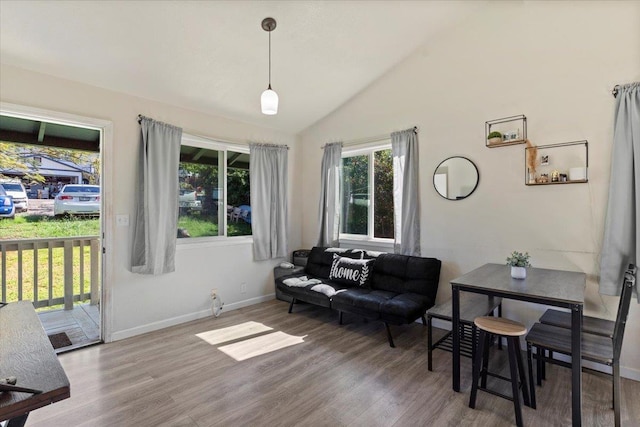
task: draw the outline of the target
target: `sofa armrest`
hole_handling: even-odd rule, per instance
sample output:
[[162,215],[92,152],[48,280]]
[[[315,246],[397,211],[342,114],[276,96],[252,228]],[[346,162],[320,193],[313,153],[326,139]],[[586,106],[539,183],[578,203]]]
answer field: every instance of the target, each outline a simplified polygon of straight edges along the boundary
[[299,273],[304,272],[304,266],[296,266],[292,268],[284,268],[279,266],[275,266],[273,272],[274,276],[274,280],[280,277]]

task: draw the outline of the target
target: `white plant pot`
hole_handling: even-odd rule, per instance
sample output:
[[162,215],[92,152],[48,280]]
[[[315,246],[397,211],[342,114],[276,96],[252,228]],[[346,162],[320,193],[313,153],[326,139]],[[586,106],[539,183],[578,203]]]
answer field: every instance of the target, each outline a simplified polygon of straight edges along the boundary
[[498,144],[502,143],[503,141],[504,140],[500,137],[492,137],[494,138],[489,138],[488,141],[489,145]]
[[512,266],[511,269],[511,277],[515,279],[525,279],[526,277],[526,269],[527,268],[523,267]]

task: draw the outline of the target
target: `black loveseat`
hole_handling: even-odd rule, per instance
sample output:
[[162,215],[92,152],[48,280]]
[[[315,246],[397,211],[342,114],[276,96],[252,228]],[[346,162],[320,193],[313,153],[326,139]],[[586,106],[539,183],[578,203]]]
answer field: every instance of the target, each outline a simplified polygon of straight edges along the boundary
[[401,325],[411,323],[421,318],[425,324],[424,316],[427,309],[434,306],[438,287],[441,264],[439,259],[408,256],[355,249],[347,249],[314,247],[310,252],[304,270],[276,278],[276,288],[282,295],[290,298],[289,314],[295,303],[300,301],[334,309],[339,312],[339,323],[342,324],[343,313],[355,314],[370,320],[382,320],[385,325],[390,346],[394,347],[389,324]]

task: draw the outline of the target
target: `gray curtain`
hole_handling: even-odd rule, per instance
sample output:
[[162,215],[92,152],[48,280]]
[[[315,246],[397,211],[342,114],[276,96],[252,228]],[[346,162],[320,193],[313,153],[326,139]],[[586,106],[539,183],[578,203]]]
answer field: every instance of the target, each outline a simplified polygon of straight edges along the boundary
[[140,149],[138,165],[138,181],[136,191],[136,213],[133,232],[132,271],[135,273],[156,275],[175,271],[175,251],[177,235],[178,205],[178,171],[182,129],[177,127],[153,120],[142,116],[140,120],[141,132]]
[[341,203],[342,169],[341,167],[342,141],[325,145],[321,166],[321,188],[319,206],[319,237],[317,246],[326,247],[339,247],[339,242]]
[[637,265],[640,252],[640,81],[619,88],[615,103],[614,131],[608,204],[605,224],[603,245],[600,263],[600,293],[607,295],[620,295],[623,274],[629,262]]
[[397,132],[391,134],[393,165],[394,232],[394,252],[398,254],[420,256],[420,219],[418,161],[418,139],[416,131],[414,128]]
[[288,256],[287,222],[288,196],[287,184],[288,164],[288,147],[283,145],[262,144],[252,143],[250,147],[250,185],[252,212],[252,228],[254,260],[263,260]]

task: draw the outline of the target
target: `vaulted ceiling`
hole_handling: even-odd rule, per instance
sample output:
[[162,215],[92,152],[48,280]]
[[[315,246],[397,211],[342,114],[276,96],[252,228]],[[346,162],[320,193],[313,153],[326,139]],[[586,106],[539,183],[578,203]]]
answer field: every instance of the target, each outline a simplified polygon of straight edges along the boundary
[[[0,5],[0,62],[51,75],[190,109],[294,133],[301,131],[329,114],[442,31],[456,26],[486,3],[472,1],[25,1],[1,0]],[[259,24],[267,15],[277,19],[277,27],[272,34],[272,87],[280,95],[280,107],[277,116],[263,116],[260,111],[260,95],[268,84],[268,35]]]

